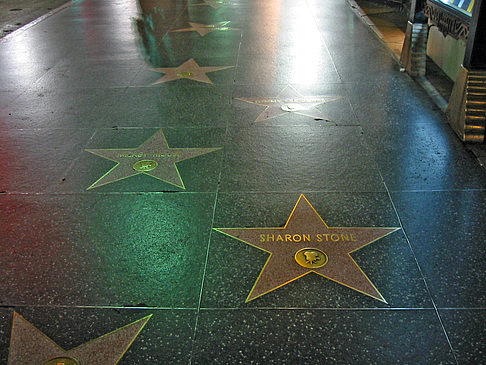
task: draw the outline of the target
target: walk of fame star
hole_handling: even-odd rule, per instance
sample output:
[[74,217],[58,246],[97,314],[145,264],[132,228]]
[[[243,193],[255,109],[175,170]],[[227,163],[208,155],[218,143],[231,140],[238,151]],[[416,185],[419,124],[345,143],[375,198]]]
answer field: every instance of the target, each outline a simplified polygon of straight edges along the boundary
[[293,113],[319,119],[327,120],[322,113],[317,107],[319,105],[342,99],[342,96],[303,96],[291,86],[287,86],[275,97],[253,98],[244,97],[236,98],[238,100],[266,107],[260,114],[254,122],[259,122],[289,113]]
[[386,301],[351,256],[353,252],[399,229],[400,228],[370,227],[365,228],[353,227],[329,227],[306,198],[303,193],[299,198],[284,227],[272,228],[215,228],[215,230],[260,249],[270,254],[246,301],[248,302],[283,286],[312,272],[386,303]]
[[193,4],[188,5],[191,6],[209,6],[216,9],[224,5],[226,5],[230,3],[230,0],[203,0],[203,3]]
[[118,163],[114,167],[89,187],[88,190],[94,188],[121,180],[135,175],[142,174],[148,175],[176,186],[185,189],[182,179],[177,168],[176,163],[185,160],[216,151],[222,148],[170,148],[162,131],[161,129],[137,148],[117,149],[86,149],[86,151]]
[[213,72],[230,68],[235,66],[217,66],[203,67],[199,66],[195,60],[191,58],[178,67],[162,68],[156,68],[150,69],[155,72],[164,73],[165,75],[161,78],[153,83],[152,85],[180,79],[188,79],[200,82],[212,84],[212,82],[206,74],[206,73]]
[[170,31],[173,32],[185,32],[196,31],[199,35],[204,36],[214,31],[219,31],[236,30],[235,28],[231,28],[227,26],[230,22],[231,21],[224,21],[214,24],[205,24],[195,23],[189,22],[189,23],[191,27],[190,28],[186,28],[174,30]]
[[58,345],[30,323],[17,313],[14,314],[8,360],[8,365],[57,364],[67,364],[112,365],[117,364],[139,334],[152,315],[150,315],[139,320],[70,350],[65,350]]

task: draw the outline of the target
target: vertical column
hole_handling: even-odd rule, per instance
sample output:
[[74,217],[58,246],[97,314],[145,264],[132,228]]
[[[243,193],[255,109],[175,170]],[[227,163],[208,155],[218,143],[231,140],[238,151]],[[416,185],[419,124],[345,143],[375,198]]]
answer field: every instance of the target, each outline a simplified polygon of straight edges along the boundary
[[423,12],[425,0],[412,0],[411,3],[409,18],[407,24],[406,34],[400,60],[402,65],[411,76],[424,76],[426,71],[426,52],[428,31],[427,18]]
[[464,61],[455,83],[446,112],[450,124],[462,140],[466,142],[472,142],[483,143],[485,138],[486,116],[486,14],[485,0],[476,0],[471,20]]

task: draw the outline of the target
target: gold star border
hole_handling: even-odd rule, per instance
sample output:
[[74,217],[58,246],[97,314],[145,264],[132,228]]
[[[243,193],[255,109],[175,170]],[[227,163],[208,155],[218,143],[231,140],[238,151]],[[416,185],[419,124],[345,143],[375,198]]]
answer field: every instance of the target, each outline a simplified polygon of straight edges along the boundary
[[[321,217],[312,205],[303,194],[301,194],[290,215],[284,227],[233,228],[212,228],[215,230],[228,236],[239,240],[263,251],[269,254],[268,258],[253,286],[245,302],[246,303],[271,292],[296,280],[312,272],[338,283],[351,289],[383,302],[387,304],[387,302],[378,290],[352,257],[352,253],[396,231],[400,229],[399,227],[329,227]],[[334,275],[329,276],[319,271],[323,268],[315,269],[304,269],[300,268],[301,274],[293,276],[277,285],[259,291],[255,296],[254,292],[261,283],[262,278],[265,274],[265,286],[272,278],[267,270],[274,257],[278,256],[278,247],[272,251],[268,249],[262,248],[262,244],[255,243],[255,237],[267,232],[285,232],[292,223],[301,202],[305,202],[308,212],[312,211],[314,215],[314,219],[319,221],[326,230],[331,231],[333,230],[350,231],[354,230],[371,234],[372,238],[363,240],[365,243],[360,243],[353,249],[341,254],[341,259],[343,258],[347,261],[346,268],[353,268],[363,276],[361,278],[369,289],[358,288],[340,280]],[[290,252],[297,252],[302,248],[312,245],[297,245],[295,249],[286,249]],[[252,236],[253,232],[257,236],[250,238],[241,236]],[[299,266],[296,262],[292,262],[295,265]],[[300,216],[298,221],[302,220]]]
[[206,74],[212,72],[223,70],[234,67],[235,66],[209,66],[207,67],[201,66],[192,58],[177,67],[157,68],[153,68],[149,70],[160,73],[164,73],[165,75],[156,81],[151,84],[154,85],[171,81],[182,79],[187,79],[195,81],[210,84],[214,84]]
[[65,350],[58,345],[33,325],[14,311],[8,360],[8,365],[22,365],[43,364],[49,360],[59,357],[74,358],[83,365],[114,365],[118,363],[152,316],[152,314],[74,348],[70,350]]
[[[108,171],[91,185],[86,189],[88,190],[123,180],[127,178],[141,174],[150,176],[162,181],[180,188],[186,189],[178,168],[176,164],[180,162],[206,154],[220,150],[222,147],[208,148],[170,148],[161,128],[153,135],[139,146],[135,148],[111,149],[86,149],[85,151],[114,162],[117,164]],[[160,155],[164,155],[179,154],[180,156],[168,161],[165,165],[161,164],[151,171],[137,171],[133,169],[133,161],[124,160],[116,156],[122,154],[139,155],[150,156],[156,152]],[[165,162],[163,157],[152,157],[151,159],[161,162]],[[142,160],[147,157],[137,157],[136,160]]]
[[[296,114],[327,121],[327,120],[317,106],[326,103],[339,100],[343,98],[343,96],[304,96],[291,86],[287,85],[284,89],[282,89],[276,97],[262,97],[258,98],[244,97],[238,97],[234,99],[256,105],[265,107],[265,109],[259,114],[254,123],[261,122],[265,120],[271,119],[290,113]],[[291,104],[294,103],[311,104],[308,108],[295,111],[282,109],[283,104]],[[314,110],[315,114],[309,113]]]

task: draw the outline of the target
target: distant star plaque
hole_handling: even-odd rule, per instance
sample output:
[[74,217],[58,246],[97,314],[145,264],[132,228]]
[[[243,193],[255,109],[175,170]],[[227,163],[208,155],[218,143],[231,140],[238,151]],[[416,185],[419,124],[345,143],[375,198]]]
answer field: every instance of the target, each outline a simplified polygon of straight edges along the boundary
[[376,227],[329,227],[320,216],[303,194],[299,198],[284,227],[268,228],[214,228],[218,231],[262,250],[270,254],[267,261],[248,296],[246,302],[253,300],[304,276],[312,272],[376,299],[386,303],[383,297],[351,256],[352,253],[369,244],[398,230],[400,228]]
[[170,32],[187,32],[194,31],[198,33],[202,37],[214,31],[223,31],[236,30],[236,29],[226,26],[231,22],[229,21],[225,21],[214,24],[205,24],[189,22],[189,23],[191,27],[190,28],[186,28],[173,30]]
[[177,67],[157,68],[153,68],[149,70],[156,72],[162,73],[166,74],[158,80],[153,83],[152,85],[158,84],[180,79],[187,79],[195,81],[204,83],[213,84],[213,83],[206,74],[212,72],[218,71],[234,67],[235,66],[199,66],[197,62],[192,58]]
[[162,131],[163,130],[159,130],[139,147],[122,149],[86,149],[86,151],[117,163],[114,167],[90,186],[88,190],[140,174],[144,174],[158,179],[183,189],[185,189],[182,179],[177,168],[176,163],[219,150],[220,148],[170,148]]
[[188,5],[191,6],[209,6],[216,9],[224,5],[226,5],[230,3],[230,0],[203,0],[203,3],[193,4]]
[[318,107],[319,105],[339,100],[343,98],[342,96],[303,96],[291,86],[286,86],[276,97],[262,97],[258,98],[250,97],[240,97],[235,99],[238,100],[265,107],[254,122],[259,122],[277,117],[285,114],[292,113],[310,117],[320,120],[327,120],[325,116]]
[[8,359],[8,365],[111,365],[117,364],[142,330],[152,315],[147,316],[141,319],[79,346],[69,350],[65,350],[58,345],[21,316],[15,312],[14,313]]

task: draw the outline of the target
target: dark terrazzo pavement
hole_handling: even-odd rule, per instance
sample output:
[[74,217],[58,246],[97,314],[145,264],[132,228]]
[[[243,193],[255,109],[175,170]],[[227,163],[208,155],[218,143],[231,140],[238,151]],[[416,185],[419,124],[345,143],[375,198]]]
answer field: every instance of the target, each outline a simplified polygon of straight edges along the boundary
[[[3,39],[0,43],[0,229],[0,363],[8,363],[9,354],[29,348],[29,341],[11,349],[12,322],[15,312],[67,351],[123,327],[152,314],[119,363],[265,364],[270,363],[465,364],[484,362],[484,253],[486,173],[454,135],[441,112],[406,74],[344,1],[300,0],[267,1],[237,0],[219,7],[193,6],[202,2],[79,0],[34,25]],[[381,301],[312,273],[251,301],[244,303],[270,254],[218,232],[212,228],[283,227],[301,193],[307,197],[323,220],[331,227],[397,227],[401,229],[350,254],[388,303]],[[141,173],[89,191],[87,187],[116,166],[116,162],[88,153],[85,149],[130,149],[139,146],[161,128],[171,148],[223,147],[218,151],[177,163],[185,190]],[[339,96],[340,100],[319,106],[328,121],[291,113],[254,124],[263,107],[235,99],[249,96],[274,98],[288,83],[305,96]],[[207,74],[213,85],[186,79],[151,85],[163,75],[149,69],[156,67],[176,67],[192,57],[202,66],[235,66]],[[213,24],[228,20],[233,30],[215,31],[201,38],[196,33],[167,33],[188,26],[188,22]],[[19,363],[33,364],[26,355]]]

